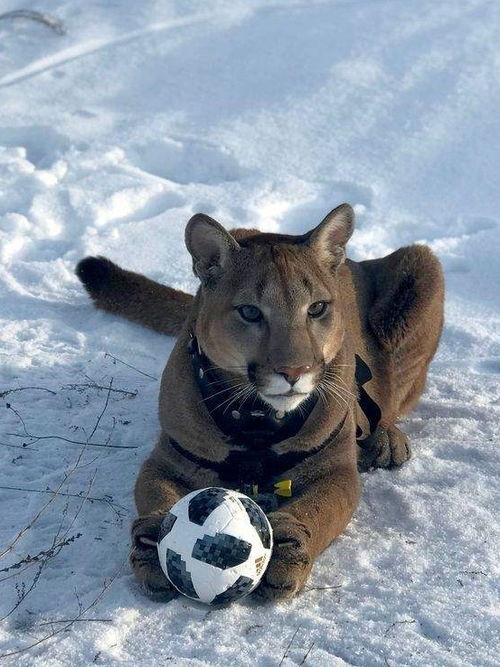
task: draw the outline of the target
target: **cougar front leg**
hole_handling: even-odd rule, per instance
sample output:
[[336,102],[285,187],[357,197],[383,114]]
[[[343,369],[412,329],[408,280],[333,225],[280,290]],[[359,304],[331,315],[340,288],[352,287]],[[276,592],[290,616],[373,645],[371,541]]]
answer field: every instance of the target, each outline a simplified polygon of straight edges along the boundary
[[176,591],[166,577],[161,569],[156,546],[160,525],[166,513],[187,491],[168,479],[165,472],[152,456],[143,465],[139,474],[135,488],[135,498],[139,516],[132,524],[132,547],[130,555],[130,562],[135,576],[143,592],[151,598],[160,601],[167,601],[176,595]]
[[278,511],[270,513],[268,517],[273,528],[274,545],[271,560],[261,583],[256,591],[256,595],[265,600],[274,600],[291,598],[303,588],[316,557],[342,532],[349,521],[357,505],[360,492],[359,478],[355,465],[344,468],[336,468],[306,489],[300,497],[284,506]]

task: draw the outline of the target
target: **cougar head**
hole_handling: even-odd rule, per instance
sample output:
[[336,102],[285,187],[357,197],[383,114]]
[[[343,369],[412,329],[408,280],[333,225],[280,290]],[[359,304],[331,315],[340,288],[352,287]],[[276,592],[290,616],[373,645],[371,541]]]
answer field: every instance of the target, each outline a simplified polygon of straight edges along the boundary
[[205,355],[230,378],[234,391],[221,395],[221,401],[240,404],[256,393],[273,408],[285,412],[294,410],[315,391],[319,390],[327,366],[336,356],[342,344],[344,333],[341,310],[338,302],[337,269],[345,258],[345,246],[353,231],[354,213],[347,203],[331,211],[316,228],[301,236],[262,233],[246,230],[236,230],[233,236],[217,222],[204,214],[197,214],[190,219],[186,229],[186,245],[193,259],[193,268],[201,283],[196,324],[196,336]]

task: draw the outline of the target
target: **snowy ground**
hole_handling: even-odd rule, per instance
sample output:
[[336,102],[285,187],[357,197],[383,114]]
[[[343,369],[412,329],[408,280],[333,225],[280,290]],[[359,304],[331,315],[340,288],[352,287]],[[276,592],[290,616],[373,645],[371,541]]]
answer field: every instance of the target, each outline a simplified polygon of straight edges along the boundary
[[[21,20],[0,22],[0,317],[1,321],[0,552],[0,596],[0,654],[8,654],[42,642],[10,659],[18,665],[300,665],[498,665],[499,430],[500,316],[499,156],[500,152],[500,2],[488,0],[341,0],[326,2],[231,0],[127,2],[123,0],[40,0],[23,6],[55,14],[67,24],[67,36],[58,36],[45,26]],[[305,231],[342,200],[355,204],[359,223],[349,251],[353,258],[373,257],[416,240],[428,242],[440,255],[447,273],[447,323],[423,400],[404,426],[412,437],[415,458],[400,471],[366,474],[362,502],[350,527],[316,564],[308,590],[293,602],[262,608],[249,600],[217,612],[178,599],[165,607],[148,601],[136,590],[126,562],[134,478],[158,431],[156,408],[159,376],[173,341],[93,310],[72,272],[77,260],[88,253],[101,253],[126,266],[187,290],[195,287],[182,241],[184,224],[193,212],[205,211],[229,225],[259,226],[264,230]],[[15,1],[6,0],[0,10],[16,9]],[[78,445],[88,440],[108,447]]]

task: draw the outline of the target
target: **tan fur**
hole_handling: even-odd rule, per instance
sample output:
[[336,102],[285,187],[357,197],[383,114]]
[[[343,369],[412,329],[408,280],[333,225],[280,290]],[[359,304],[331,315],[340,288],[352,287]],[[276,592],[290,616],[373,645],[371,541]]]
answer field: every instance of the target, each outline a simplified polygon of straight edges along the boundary
[[92,280],[86,287],[96,307],[109,312],[118,314],[134,322],[141,324],[158,332],[175,336],[180,333],[190,309],[193,296],[155,282],[139,274],[125,270],[103,257],[89,257],[78,264],[77,274],[84,283],[83,270],[87,276],[92,276]]
[[[235,230],[229,235],[217,222],[199,214],[189,222],[185,240],[193,259],[193,267],[202,284],[194,298],[112,265],[108,260],[87,258],[76,270],[97,306],[163,332],[180,334],[163,375],[160,393],[161,436],[150,457],[143,464],[134,491],[139,518],[133,524],[132,568],[145,591],[153,597],[166,599],[173,593],[159,566],[154,545],[162,515],[183,495],[196,488],[225,485],[215,470],[188,461],[169,443],[172,438],[198,457],[212,463],[237,460],[241,449],[229,444],[212,419],[200,397],[187,348],[190,331],[194,331],[204,352],[230,382],[245,382],[266,399],[266,391],[280,380],[282,368],[310,368],[307,381],[323,395],[297,435],[269,446],[270,453],[307,452],[312,454],[280,476],[293,479],[294,496],[269,516],[276,539],[271,562],[258,591],[263,598],[291,597],[302,588],[315,558],[343,531],[356,507],[360,491],[358,467],[401,465],[410,455],[406,436],[393,424],[415,404],[423,388],[428,365],[436,349],[442,327],[444,286],[439,262],[425,245],[403,248],[384,258],[357,263],[345,260],[344,249],[353,227],[352,209],[346,204],[334,210],[317,228],[301,237],[265,234],[252,230]],[[354,374],[354,354],[360,355],[374,374],[366,389],[383,414],[375,432],[356,443],[356,426],[362,423]],[[261,310],[265,318],[257,325],[243,321],[234,306],[252,304]],[[330,301],[325,317],[316,320],[307,315],[310,303]],[[291,400],[269,393],[269,400],[289,405]],[[252,461],[258,466],[260,453],[256,450]],[[269,470],[269,482],[278,481]]]

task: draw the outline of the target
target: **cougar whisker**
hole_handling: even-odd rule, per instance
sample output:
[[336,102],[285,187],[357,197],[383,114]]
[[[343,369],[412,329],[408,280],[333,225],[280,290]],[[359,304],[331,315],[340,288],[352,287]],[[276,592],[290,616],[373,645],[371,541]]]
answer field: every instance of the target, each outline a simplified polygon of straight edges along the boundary
[[229,401],[225,408],[223,412],[226,413],[230,406],[234,404],[237,400],[244,397],[248,391],[249,387],[245,386],[236,393],[234,397],[230,397]]
[[227,387],[215,393],[201,399],[200,402],[204,402],[211,399],[216,396],[225,392],[238,389],[247,383],[239,383],[238,385],[234,385],[229,387]]

